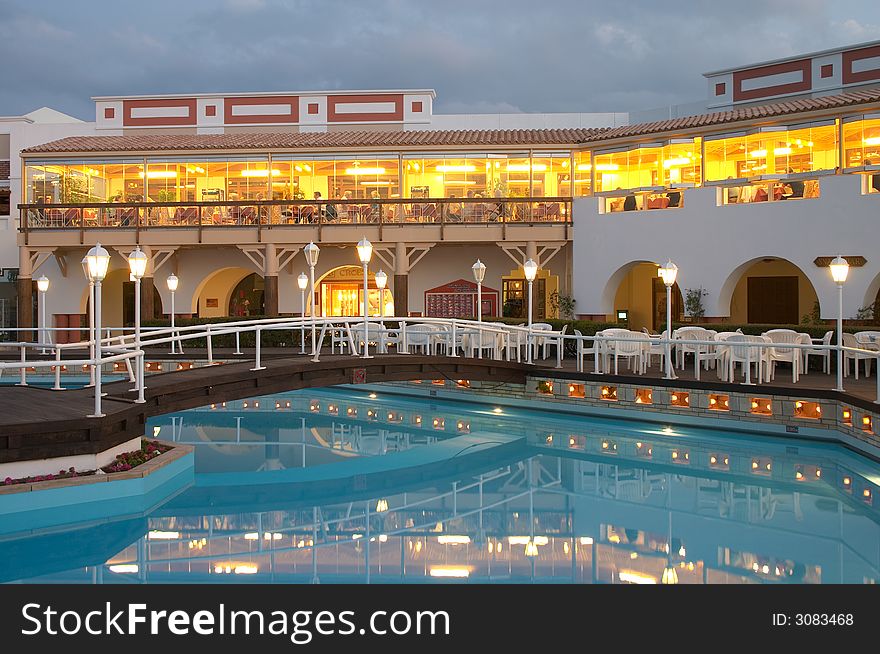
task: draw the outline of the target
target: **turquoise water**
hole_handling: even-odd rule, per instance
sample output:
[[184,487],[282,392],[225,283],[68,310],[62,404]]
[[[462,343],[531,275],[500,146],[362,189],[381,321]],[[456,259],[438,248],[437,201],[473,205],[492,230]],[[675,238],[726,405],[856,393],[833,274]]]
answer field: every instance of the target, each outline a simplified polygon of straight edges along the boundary
[[195,447],[193,482],[153,491],[149,507],[123,511],[111,501],[46,514],[15,514],[14,530],[0,530],[0,581],[107,583],[223,582],[296,583],[453,583],[458,582],[659,583],[875,583],[880,576],[880,523],[876,507],[880,466],[839,446],[715,429],[697,429],[398,395],[388,390],[333,388],[272,395],[201,408],[150,420],[146,434]]

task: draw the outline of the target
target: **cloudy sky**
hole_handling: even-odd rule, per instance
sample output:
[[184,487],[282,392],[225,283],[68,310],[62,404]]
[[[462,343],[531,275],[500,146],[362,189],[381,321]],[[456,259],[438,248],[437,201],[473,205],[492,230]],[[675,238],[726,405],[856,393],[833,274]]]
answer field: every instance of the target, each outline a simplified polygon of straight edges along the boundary
[[0,60],[5,64],[0,89],[0,115],[22,114],[44,104],[86,119],[95,117],[90,96],[192,92],[400,88],[434,88],[438,94],[435,111],[444,113],[538,111],[628,111],[698,100],[706,95],[702,72],[880,38],[880,21],[874,0],[739,0],[732,2],[677,0],[503,0],[137,0],[42,0],[0,0]]

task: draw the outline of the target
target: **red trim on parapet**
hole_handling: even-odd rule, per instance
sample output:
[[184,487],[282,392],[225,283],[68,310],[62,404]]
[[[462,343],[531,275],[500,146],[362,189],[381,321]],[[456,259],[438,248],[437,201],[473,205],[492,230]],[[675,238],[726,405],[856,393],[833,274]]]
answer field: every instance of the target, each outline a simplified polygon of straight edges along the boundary
[[[299,96],[271,96],[269,97],[241,97],[225,98],[225,112],[224,119],[226,125],[237,124],[262,124],[299,123]],[[233,115],[233,107],[245,105],[274,105],[277,104],[289,104],[291,112],[284,114],[260,115]]]
[[[403,121],[403,94],[388,94],[386,95],[341,95],[327,96],[327,122],[366,122]],[[395,111],[390,113],[380,112],[348,113],[336,113],[337,104],[358,103],[386,103],[392,101],[395,105]]]
[[[812,86],[811,59],[803,59],[794,61],[733,72],[733,98],[734,102],[765,98],[785,94],[809,91]],[[801,81],[753,89],[745,91],[741,88],[744,81],[753,80],[789,72],[800,72],[802,76]]]
[[[167,126],[196,125],[196,119],[197,103],[195,98],[186,98],[182,99],[159,99],[123,100],[123,126],[129,127],[146,126]],[[132,117],[132,110],[138,108],[175,108],[178,107],[185,107],[189,110],[187,116],[167,117],[152,117],[136,118]]]

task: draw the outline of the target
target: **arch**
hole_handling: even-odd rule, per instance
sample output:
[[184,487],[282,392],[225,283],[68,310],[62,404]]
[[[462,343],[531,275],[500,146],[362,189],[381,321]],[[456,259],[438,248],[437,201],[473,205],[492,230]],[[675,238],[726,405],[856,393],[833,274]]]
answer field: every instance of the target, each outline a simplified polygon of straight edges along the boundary
[[[813,308],[813,302],[819,303],[818,295],[815,282],[808,273],[795,263],[788,259],[773,255],[765,255],[752,258],[738,265],[726,278],[719,289],[716,304],[718,315],[726,315],[738,322],[737,318],[747,314],[747,306],[739,306],[734,303],[735,295],[743,279],[748,277],[750,271],[762,273],[754,276],[790,276],[794,272],[798,277],[802,277],[809,284],[809,288],[801,288],[799,283],[799,296],[797,304],[797,316],[793,323],[799,323],[802,316],[811,312]],[[787,271],[789,275],[780,274]],[[742,322],[748,322],[746,317]],[[741,294],[744,289],[739,288]]]
[[[861,307],[867,307],[871,306],[877,308],[880,301],[880,273],[878,273],[867,287],[865,293]],[[874,317],[875,323],[880,317],[880,316],[875,310]]]
[[[661,329],[666,320],[666,292],[657,275],[657,263],[645,260],[634,260],[617,269],[611,276],[603,289],[602,303],[606,316],[618,310],[627,310],[629,327],[635,329],[646,327],[653,330]],[[673,321],[678,320],[682,314],[683,300],[678,282],[672,288],[673,310]]]
[[233,292],[237,285],[251,274],[255,274],[253,270],[237,266],[229,266],[216,269],[204,277],[194,289],[191,300],[191,313],[194,315],[210,313],[204,303],[200,304],[200,300],[207,287],[214,282],[220,282],[223,289],[223,296],[218,298],[216,310],[217,314],[227,315],[230,301]]

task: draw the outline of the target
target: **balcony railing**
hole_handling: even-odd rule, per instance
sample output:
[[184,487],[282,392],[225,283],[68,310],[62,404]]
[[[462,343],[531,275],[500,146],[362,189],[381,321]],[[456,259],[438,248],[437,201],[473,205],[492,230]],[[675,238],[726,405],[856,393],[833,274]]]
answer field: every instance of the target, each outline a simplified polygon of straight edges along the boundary
[[571,223],[571,198],[554,197],[550,198],[468,198],[337,200],[328,201],[293,200],[205,202],[134,202],[63,204],[20,204],[22,231],[120,229],[142,230],[170,228],[266,228],[306,226],[330,227],[342,225],[370,224],[375,225],[466,225]]

